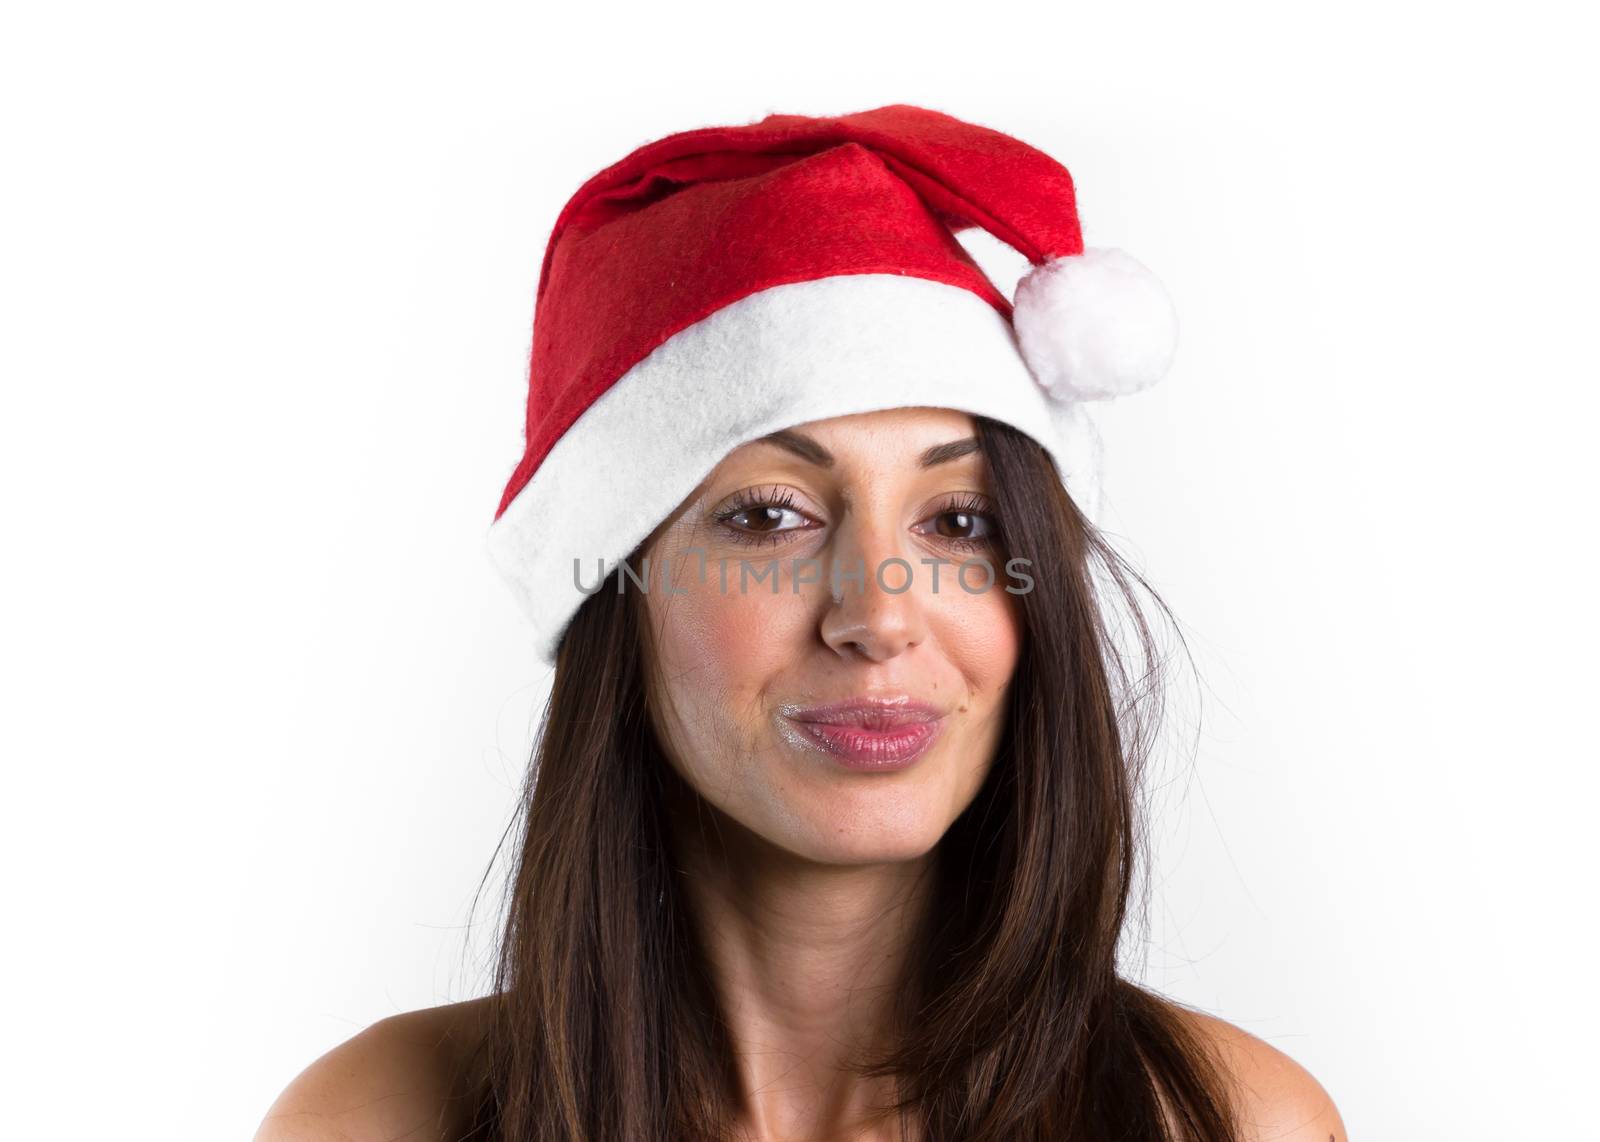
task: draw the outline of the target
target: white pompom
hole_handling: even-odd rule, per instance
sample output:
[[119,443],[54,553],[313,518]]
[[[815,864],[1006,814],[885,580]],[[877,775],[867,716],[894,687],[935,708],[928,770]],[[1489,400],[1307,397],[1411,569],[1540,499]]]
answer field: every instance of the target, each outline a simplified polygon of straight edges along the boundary
[[1110,399],[1147,388],[1166,376],[1176,350],[1177,316],[1168,293],[1152,272],[1125,252],[1114,248],[1087,249],[1080,255],[1050,258],[1030,270],[1018,284],[1013,305],[1013,325],[1023,357],[1041,386],[1058,401]]

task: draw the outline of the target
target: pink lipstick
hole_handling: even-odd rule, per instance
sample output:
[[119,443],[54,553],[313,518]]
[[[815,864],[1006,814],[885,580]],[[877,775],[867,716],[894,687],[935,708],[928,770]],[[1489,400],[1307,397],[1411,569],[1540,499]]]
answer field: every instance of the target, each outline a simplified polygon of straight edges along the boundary
[[783,708],[782,715],[801,741],[825,752],[841,765],[854,770],[877,772],[903,770],[911,765],[926,752],[943,727],[943,715],[934,706],[913,700],[904,695],[864,697],[819,706]]

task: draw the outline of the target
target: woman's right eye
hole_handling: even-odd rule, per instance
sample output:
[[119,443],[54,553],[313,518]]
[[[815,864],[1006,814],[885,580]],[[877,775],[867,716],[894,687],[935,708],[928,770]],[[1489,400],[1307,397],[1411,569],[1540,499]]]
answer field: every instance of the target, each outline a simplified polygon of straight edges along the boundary
[[789,509],[768,506],[741,510],[730,515],[727,519],[742,529],[766,533],[780,529],[779,525],[787,515],[803,520],[799,513]]
[[779,494],[760,495],[752,493],[741,496],[736,502],[716,513],[716,519],[736,541],[756,544],[774,542],[794,531],[805,530],[808,517],[793,507],[794,497],[792,491]]

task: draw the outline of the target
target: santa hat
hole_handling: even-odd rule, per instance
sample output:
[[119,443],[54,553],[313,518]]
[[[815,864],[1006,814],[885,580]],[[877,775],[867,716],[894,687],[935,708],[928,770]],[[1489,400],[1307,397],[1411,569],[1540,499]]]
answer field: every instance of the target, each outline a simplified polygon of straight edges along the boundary
[[[1031,435],[1049,451],[1072,498],[1092,521],[1101,513],[1101,439],[1082,404],[1144,389],[1165,375],[1176,347],[1176,316],[1163,286],[1139,262],[1115,249],[1084,249],[1070,172],[1050,156],[1006,134],[921,107],[900,104],[834,117],[773,114],[752,124],[687,130],[646,144],[586,181],[559,214],[545,252],[536,295],[524,455],[509,479],[488,535],[488,552],[531,620],[542,660],[553,665],[562,633],[586,597],[573,563],[592,592],[598,560],[609,571],[655,529],[733,448],[776,430],[819,419],[897,407],[934,406],[991,417]],[[975,224],[1018,251],[1032,264],[1008,302],[953,234]]]

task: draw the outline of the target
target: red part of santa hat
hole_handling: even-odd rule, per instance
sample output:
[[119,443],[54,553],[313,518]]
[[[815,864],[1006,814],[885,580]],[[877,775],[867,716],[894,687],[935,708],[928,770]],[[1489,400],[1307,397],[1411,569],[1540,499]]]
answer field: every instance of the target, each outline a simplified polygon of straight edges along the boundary
[[[835,117],[772,114],[754,124],[686,130],[649,143],[586,181],[562,209],[545,250],[536,299],[524,454],[506,486],[489,535],[490,554],[534,623],[544,661],[553,664],[560,635],[584,598],[574,561],[592,590],[598,559],[608,569],[634,549],[734,447],[778,429],[833,416],[911,405],[953,408],[1011,423],[1048,447],[1070,492],[1092,519],[1099,515],[1099,438],[1081,405],[1145,388],[1166,374],[1175,348],[1177,319],[1155,276],[1120,250],[1084,250],[1071,174],[1052,157],[1008,135],[924,108],[901,104]],[[1009,303],[953,235],[976,224],[1027,257],[1032,266]]]

